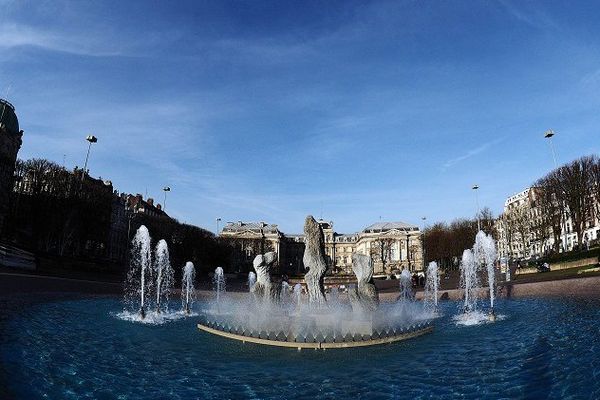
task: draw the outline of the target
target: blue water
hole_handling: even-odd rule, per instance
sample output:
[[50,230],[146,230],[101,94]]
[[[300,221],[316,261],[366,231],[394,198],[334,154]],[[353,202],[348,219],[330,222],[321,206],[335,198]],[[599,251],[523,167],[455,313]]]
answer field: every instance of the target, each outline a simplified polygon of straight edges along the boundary
[[526,398],[537,399],[600,398],[600,302],[581,300],[517,300],[499,301],[496,308],[506,318],[495,323],[472,326],[457,326],[451,317],[459,309],[456,303],[443,303],[442,310],[445,316],[436,321],[434,333],[401,343],[367,348],[319,351],[270,348],[213,337],[194,328],[198,318],[181,319],[161,325],[146,325],[120,320],[113,315],[121,309],[117,298],[65,299],[25,305],[14,299],[1,301],[0,336],[0,399],[263,399],[460,398],[471,399]]

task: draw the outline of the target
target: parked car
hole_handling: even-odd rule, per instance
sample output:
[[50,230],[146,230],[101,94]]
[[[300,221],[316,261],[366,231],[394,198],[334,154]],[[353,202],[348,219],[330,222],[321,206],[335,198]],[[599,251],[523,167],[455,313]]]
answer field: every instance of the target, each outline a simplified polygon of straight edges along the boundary
[[542,263],[536,263],[536,267],[539,273],[540,272],[549,272],[550,270],[550,265],[546,262]]

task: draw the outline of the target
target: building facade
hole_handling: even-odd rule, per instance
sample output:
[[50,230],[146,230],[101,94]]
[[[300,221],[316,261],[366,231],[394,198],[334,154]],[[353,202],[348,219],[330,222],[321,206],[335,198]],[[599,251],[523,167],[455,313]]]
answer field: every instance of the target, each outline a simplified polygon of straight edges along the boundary
[[[497,243],[499,256],[508,259],[528,259],[542,257],[555,252],[573,251],[578,245],[577,235],[573,227],[573,222],[564,206],[555,201],[551,210],[543,207],[541,197],[544,193],[538,187],[530,187],[507,198],[505,202],[503,212],[494,223],[498,239]],[[600,205],[591,198],[592,206],[584,222],[584,229],[582,235],[582,242],[584,246],[600,242]]]
[[0,98],[0,238],[4,232],[4,225],[7,214],[14,183],[14,171],[18,152],[22,144],[22,139],[23,131],[19,129],[19,123],[13,106],[6,100]]
[[[328,267],[327,273],[331,275],[352,274],[352,254],[357,253],[372,256],[376,275],[399,273],[404,267],[412,271],[421,270],[423,266],[422,249],[422,234],[417,226],[399,222],[380,222],[369,226],[357,233],[345,234],[336,232],[331,221],[322,220],[318,221],[323,230],[326,260]],[[266,251],[276,251],[278,255],[276,272],[292,274],[304,274],[304,266],[302,262],[304,248],[304,235],[300,234],[286,235],[278,229],[277,225],[239,221],[227,224],[219,234],[220,238],[229,241],[235,250],[234,261],[236,270],[249,271],[254,257]],[[247,268],[240,269],[242,263]]]

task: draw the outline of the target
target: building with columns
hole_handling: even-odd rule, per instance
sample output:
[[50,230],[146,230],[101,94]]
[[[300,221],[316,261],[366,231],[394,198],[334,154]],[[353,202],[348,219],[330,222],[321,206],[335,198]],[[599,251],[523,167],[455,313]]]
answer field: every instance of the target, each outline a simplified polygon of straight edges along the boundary
[[14,184],[14,173],[17,154],[22,144],[22,139],[23,131],[19,129],[19,123],[16,115],[14,106],[4,99],[0,99],[0,238],[4,232],[4,224],[10,202],[10,199]]
[[[412,272],[423,268],[422,234],[417,226],[399,222],[381,222],[370,225],[360,232],[349,234],[339,233],[334,230],[333,222],[320,219],[318,222],[323,230],[326,255],[329,275],[352,274],[352,256],[355,252],[371,256],[374,262],[375,274],[379,275],[396,273],[407,267]],[[252,260],[256,255],[269,251],[276,251],[278,255],[277,272],[300,275],[305,272],[302,260],[304,248],[304,234],[285,234],[272,224],[239,221],[228,223],[219,234],[220,238],[230,241],[234,250],[234,268],[241,271],[250,270]]]

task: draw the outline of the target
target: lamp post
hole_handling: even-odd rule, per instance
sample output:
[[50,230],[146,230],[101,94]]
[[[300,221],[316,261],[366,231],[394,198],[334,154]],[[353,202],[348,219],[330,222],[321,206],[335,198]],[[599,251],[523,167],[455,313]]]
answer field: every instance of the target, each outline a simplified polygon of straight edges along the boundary
[[89,143],[87,151],[86,157],[82,174],[82,180],[83,182],[87,169],[87,168],[90,152],[92,143],[96,143],[98,138],[93,135],[89,135],[85,138]]
[[166,204],[167,192],[170,192],[171,190],[172,189],[168,186],[166,186],[162,189],[164,192],[163,211],[166,213]]
[[221,218],[217,217],[216,220],[216,236],[220,235],[219,234],[219,224],[221,220]]
[[472,188],[475,192],[476,201],[477,211],[477,219],[478,233],[481,229],[480,220],[480,209],[479,205],[478,192],[479,187],[476,183]]
[[422,255],[423,265],[423,269],[424,271],[426,267],[425,254],[425,224],[426,218],[425,216],[421,218],[423,222],[422,225],[423,229],[422,230],[421,241],[422,239]]
[[[548,130],[544,132],[544,139],[548,139],[549,147],[550,147],[554,165],[555,170],[558,169],[558,165],[555,150],[553,144],[552,137],[556,134],[552,129],[548,129]],[[566,222],[565,207],[561,203],[561,229],[563,232],[563,252],[567,252],[567,241]]]

